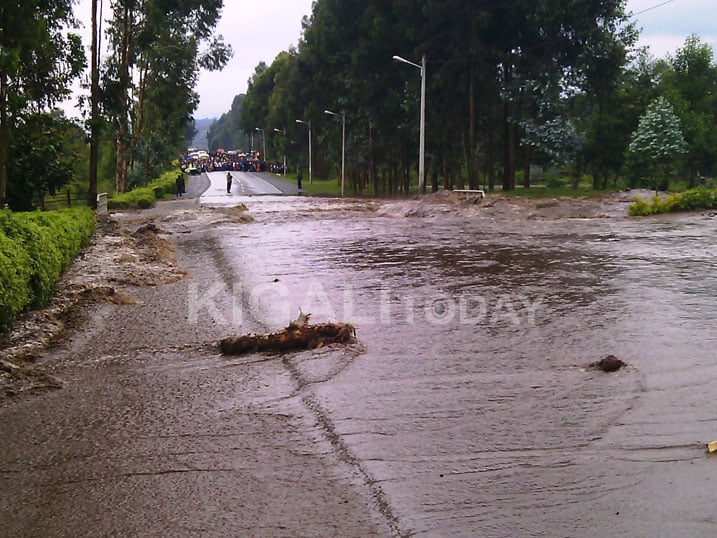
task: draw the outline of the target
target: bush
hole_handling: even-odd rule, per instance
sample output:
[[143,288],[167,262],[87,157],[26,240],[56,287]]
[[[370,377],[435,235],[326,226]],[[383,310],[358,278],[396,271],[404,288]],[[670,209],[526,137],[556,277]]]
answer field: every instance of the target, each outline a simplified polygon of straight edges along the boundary
[[152,207],[156,204],[155,192],[150,187],[144,187],[135,189],[126,193],[118,194],[111,197],[108,201],[108,209],[124,209],[137,208],[144,209]]
[[108,201],[108,209],[146,209],[156,206],[156,201],[175,194],[175,182],[178,172],[177,170],[172,170],[164,173],[157,179],[149,183],[147,187],[136,188],[126,193],[113,195]]
[[13,213],[0,210],[0,329],[5,329],[13,318],[25,309],[40,306],[46,303],[56,290],[57,281],[93,234],[95,227],[95,215],[88,207],[50,212]]
[[691,189],[677,194],[671,195],[664,199],[656,195],[651,202],[638,198],[634,198],[634,203],[629,206],[628,210],[629,216],[642,216],[672,212],[700,210],[717,208],[717,189],[709,189],[700,188],[696,189]]
[[4,330],[16,314],[23,310],[31,301],[29,283],[31,277],[30,258],[18,243],[9,238],[0,231],[0,329]]

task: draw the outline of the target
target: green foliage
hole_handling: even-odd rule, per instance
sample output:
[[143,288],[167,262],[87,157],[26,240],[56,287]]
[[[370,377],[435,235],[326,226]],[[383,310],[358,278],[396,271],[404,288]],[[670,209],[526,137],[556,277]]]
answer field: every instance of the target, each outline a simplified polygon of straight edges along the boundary
[[134,189],[126,193],[118,194],[111,196],[108,201],[108,209],[146,209],[156,206],[156,201],[167,197],[173,195],[175,191],[175,180],[180,170],[176,169],[164,173],[157,179],[149,183],[147,187],[142,187]]
[[61,117],[49,114],[34,114],[25,117],[17,126],[9,148],[13,158],[8,165],[8,178],[7,200],[9,207],[15,211],[29,211],[39,207],[43,198],[48,194],[54,195],[63,187],[74,179],[76,162],[80,154],[76,141],[84,142],[85,137],[80,127]]
[[[0,207],[5,206],[8,189],[7,166],[22,155],[9,150],[18,128],[27,116],[50,109],[62,99],[71,93],[71,84],[81,74],[85,61],[81,38],[71,30],[78,26],[72,14],[72,0],[49,0],[41,2],[33,1],[6,3],[0,9],[0,75],[2,79],[0,126]],[[42,159],[41,155],[33,151],[33,156]]]
[[128,192],[115,195],[108,199],[108,209],[127,209],[134,208],[145,209],[153,207],[156,203],[156,199],[155,192],[149,187],[141,187]]
[[659,83],[660,90],[669,97],[675,106],[689,150],[688,157],[685,161],[685,171],[690,179],[690,184],[694,186],[699,175],[717,173],[717,133],[715,129],[717,122],[717,67],[714,63],[713,51],[711,45],[701,43],[699,37],[692,35],[687,38],[683,47],[669,60],[671,69],[665,72]]
[[5,329],[14,317],[25,309],[40,306],[46,303],[56,290],[57,281],[92,235],[95,228],[95,217],[93,212],[86,208],[47,212],[15,213],[5,210],[0,212],[0,329]]
[[696,188],[692,189],[665,197],[656,196],[650,201],[639,198],[634,198],[634,203],[629,206],[628,210],[629,216],[645,216],[673,212],[717,209],[717,189]]
[[634,171],[646,170],[656,189],[661,188],[666,191],[670,177],[674,172],[682,155],[687,152],[687,146],[681,131],[680,122],[673,109],[672,105],[663,97],[659,97],[651,103],[639,121],[638,127],[632,135],[627,151],[628,167]]
[[[201,69],[221,70],[232,56],[232,50],[214,30],[219,20],[223,3],[219,0],[184,0],[180,2],[154,1],[112,3],[112,16],[108,21],[107,36],[110,53],[107,57],[103,83],[103,109],[107,118],[111,118],[117,145],[117,191],[124,192],[131,186],[124,167],[131,161],[130,151],[134,151],[135,172],[144,167],[142,178],[153,177],[174,159],[183,148],[188,126],[199,101],[195,88]],[[142,73],[141,84],[137,84],[133,72]],[[144,204],[147,197],[139,197],[137,201]],[[130,137],[136,138],[136,143],[130,145]]]
[[209,150],[214,151],[219,148],[230,150],[237,149],[247,152],[251,149],[250,138],[244,133],[240,127],[243,123],[241,119],[241,108],[245,94],[238,94],[233,100],[230,111],[224,114],[209,126],[207,137]]
[[17,242],[8,237],[0,230],[0,330],[4,330],[12,319],[28,305],[31,301],[29,282],[31,277],[31,261],[29,256]]

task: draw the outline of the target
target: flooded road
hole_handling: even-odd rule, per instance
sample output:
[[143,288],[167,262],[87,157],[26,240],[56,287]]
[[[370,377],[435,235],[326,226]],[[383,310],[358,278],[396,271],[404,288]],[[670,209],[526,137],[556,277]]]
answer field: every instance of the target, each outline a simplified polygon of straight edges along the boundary
[[[711,396],[717,381],[717,218],[701,214],[651,218],[519,219],[477,208],[420,207],[416,203],[263,196],[217,196],[209,204],[246,204],[254,222],[238,224],[216,220],[200,226],[201,212],[156,221],[170,232],[191,278],[168,286],[132,291],[142,301],[130,307],[101,306],[87,328],[48,360],[66,388],[0,410],[0,518],[11,536],[114,535],[170,536],[591,536],[714,536],[717,528],[713,494],[717,478],[717,459],[705,454],[705,443],[717,439],[717,422]],[[355,323],[360,344],[347,349],[328,348],[281,357],[224,358],[205,345],[230,334],[277,330],[300,311],[312,313],[312,320]],[[630,365],[611,375],[588,367],[610,353]]]
[[[695,215],[649,219],[569,219],[553,221],[509,221],[446,215],[411,218],[396,217],[389,206],[365,217],[336,202],[266,200],[252,205],[257,223],[225,235],[221,242],[254,307],[254,316],[270,327],[278,326],[299,308],[320,320],[352,321],[367,351],[329,380],[312,365],[298,371],[307,383],[308,402],[327,416],[340,443],[387,502],[402,532],[423,536],[713,536],[717,530],[717,512],[711,499],[717,479],[717,461],[705,455],[704,443],[717,438],[717,419],[710,396],[717,383],[717,308],[717,218]],[[589,364],[613,353],[629,363],[629,368],[611,375],[589,369]]]

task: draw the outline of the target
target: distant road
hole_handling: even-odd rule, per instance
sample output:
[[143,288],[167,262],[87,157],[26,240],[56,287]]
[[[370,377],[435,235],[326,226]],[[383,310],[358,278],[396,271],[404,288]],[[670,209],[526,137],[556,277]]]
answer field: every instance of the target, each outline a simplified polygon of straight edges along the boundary
[[[299,188],[294,184],[283,180],[270,173],[263,172],[237,172],[217,171],[203,174],[199,177],[195,176],[190,177],[188,192],[194,184],[198,188],[205,187],[201,193],[202,201],[208,203],[225,203],[227,199],[236,196],[286,195],[299,195]],[[227,193],[227,173],[232,175],[232,183],[230,193]]]

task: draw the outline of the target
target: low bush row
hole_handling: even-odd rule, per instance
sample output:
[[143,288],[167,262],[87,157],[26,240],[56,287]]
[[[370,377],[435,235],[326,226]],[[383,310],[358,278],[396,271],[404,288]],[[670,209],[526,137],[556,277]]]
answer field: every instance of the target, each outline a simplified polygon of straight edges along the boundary
[[697,188],[674,194],[664,198],[656,196],[650,201],[638,198],[629,207],[628,211],[630,216],[644,216],[672,212],[717,209],[717,189]]
[[94,213],[87,207],[47,212],[14,213],[8,210],[0,210],[0,330],[4,330],[17,314],[27,309],[43,306],[55,292],[58,280],[94,233],[96,221]]
[[174,194],[175,192],[175,181],[179,170],[174,170],[163,173],[158,179],[152,181],[145,187],[136,188],[126,193],[113,195],[108,201],[108,209],[145,209],[153,207],[157,201]]

